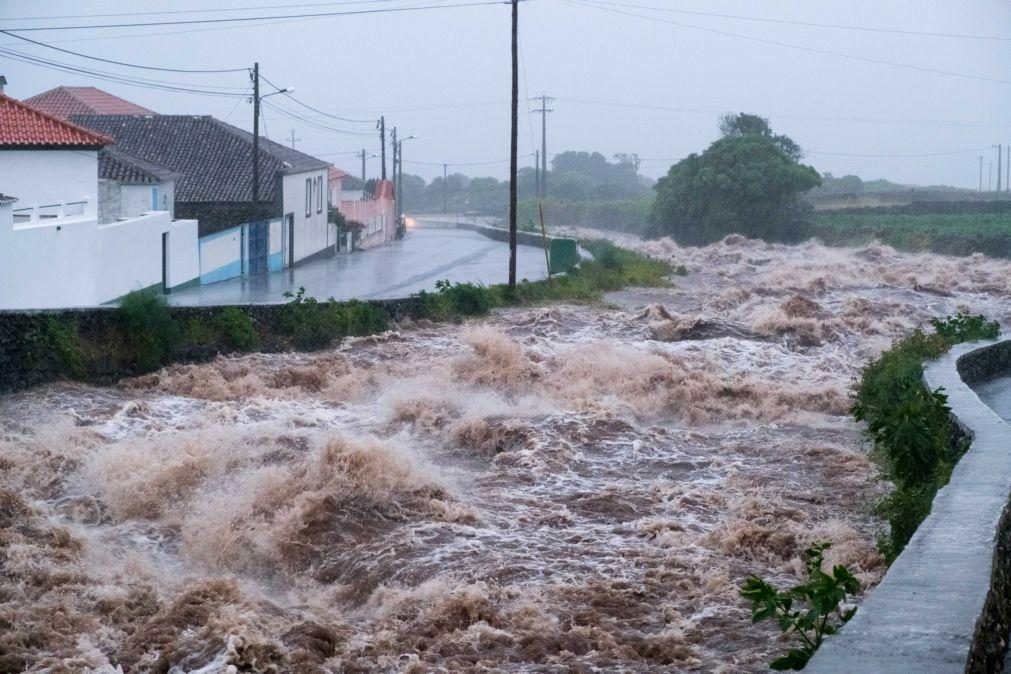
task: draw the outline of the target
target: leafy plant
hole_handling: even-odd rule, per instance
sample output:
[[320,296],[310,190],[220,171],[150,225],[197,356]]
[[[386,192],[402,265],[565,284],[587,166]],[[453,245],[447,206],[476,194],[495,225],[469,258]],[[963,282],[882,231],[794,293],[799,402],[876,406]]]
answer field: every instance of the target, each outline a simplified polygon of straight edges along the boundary
[[752,623],[774,620],[784,634],[795,634],[799,640],[798,646],[770,663],[770,668],[778,671],[803,669],[827,636],[833,634],[855,614],[856,607],[845,607],[846,598],[860,591],[860,583],[845,566],[835,565],[829,574],[822,570],[824,551],[832,546],[827,542],[811,545],[804,553],[807,580],[783,591],[754,574],[748,576],[739,594],[751,603]]
[[172,316],[164,296],[159,293],[145,290],[132,292],[123,297],[119,306],[120,326],[123,332],[125,346],[139,368],[143,370],[153,369],[168,361],[174,348],[180,342],[180,328]]
[[213,321],[214,326],[219,332],[224,342],[230,347],[238,351],[248,351],[254,348],[258,341],[258,336],[251,319],[248,314],[237,307],[229,306],[224,308],[214,316]]
[[972,315],[964,313],[942,319],[932,319],[931,323],[937,334],[953,343],[997,338],[1000,333],[1000,326],[998,322],[989,320],[983,315]]
[[888,561],[894,560],[906,545],[921,521],[928,515],[937,490],[946,484],[954,465],[967,448],[966,442],[952,442],[954,434],[946,394],[941,390],[929,391],[923,385],[923,362],[941,357],[954,343],[997,337],[1000,325],[981,316],[959,314],[948,318],[931,320],[935,333],[917,330],[895,344],[865,368],[857,385],[852,413],[857,420],[866,422],[875,447],[872,455],[886,477],[894,483],[895,490],[876,504],[875,511],[889,522],[888,534],[878,544]]
[[64,372],[72,378],[82,378],[86,372],[85,361],[76,327],[76,326],[52,316],[47,319],[43,329],[43,338],[48,347],[55,353]]
[[304,287],[300,287],[296,293],[285,291],[284,296],[292,300],[283,308],[279,321],[280,330],[291,337],[296,347],[303,349],[317,349],[326,346],[341,334],[341,318],[335,307],[335,302],[320,303],[315,298],[306,296]]

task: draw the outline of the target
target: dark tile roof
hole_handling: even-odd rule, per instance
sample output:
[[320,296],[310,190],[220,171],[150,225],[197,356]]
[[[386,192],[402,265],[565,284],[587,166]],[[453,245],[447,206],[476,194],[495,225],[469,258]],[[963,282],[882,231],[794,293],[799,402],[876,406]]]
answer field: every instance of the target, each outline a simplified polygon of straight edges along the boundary
[[61,148],[69,147],[87,149],[97,149],[111,143],[111,139],[4,95],[0,93],[0,148],[12,149]]
[[118,115],[125,114],[154,115],[153,111],[94,87],[72,87],[60,86],[27,99],[25,102],[51,114],[64,118],[77,114],[101,114]]
[[342,188],[343,191],[352,191],[363,190],[365,186],[365,182],[358,177],[350,174],[346,174],[341,178]]
[[127,184],[155,184],[180,178],[182,174],[162,166],[124,153],[110,147],[100,151],[98,156],[99,162],[98,171],[100,179],[112,180]]
[[9,195],[5,195],[0,192],[0,205],[8,205],[13,203],[17,201],[17,198]]
[[[113,137],[116,149],[127,154],[180,172],[182,176],[176,183],[176,202],[249,202],[252,196],[252,134],[208,116],[158,115],[148,117],[116,115],[74,115],[73,120],[82,125]],[[282,145],[260,138],[260,201],[270,202],[275,198],[277,174],[327,168],[328,163]]]

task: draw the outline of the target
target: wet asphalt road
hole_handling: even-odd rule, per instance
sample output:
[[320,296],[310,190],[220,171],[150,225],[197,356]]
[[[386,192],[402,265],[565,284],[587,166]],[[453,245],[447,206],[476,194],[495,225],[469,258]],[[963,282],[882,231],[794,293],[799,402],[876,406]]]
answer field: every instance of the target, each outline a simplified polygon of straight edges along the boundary
[[[405,297],[423,290],[433,291],[437,280],[446,279],[455,282],[473,282],[487,285],[506,282],[508,278],[508,245],[472,231],[452,229],[413,229],[402,240],[380,247],[307,263],[288,270],[252,277],[233,279],[174,293],[168,298],[172,305],[264,304],[285,302],[284,291],[294,292],[302,285],[307,295],[322,299],[380,299]],[[517,260],[517,277],[534,280],[546,277],[546,266],[543,249],[531,246],[519,245]]]

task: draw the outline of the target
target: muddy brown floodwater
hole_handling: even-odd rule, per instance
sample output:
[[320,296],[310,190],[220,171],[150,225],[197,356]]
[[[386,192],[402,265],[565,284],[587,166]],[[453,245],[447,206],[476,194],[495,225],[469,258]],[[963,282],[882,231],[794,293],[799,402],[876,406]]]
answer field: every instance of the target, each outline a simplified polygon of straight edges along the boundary
[[687,266],[675,289],[617,292],[606,306],[556,306],[509,310],[461,326],[418,324],[312,355],[253,355],[171,368],[106,389],[65,383],[0,398],[0,671],[270,672],[463,671],[758,671],[783,645],[766,626],[751,626],[736,589],[751,571],[789,583],[801,572],[799,553],[812,541],[831,541],[830,562],[850,564],[868,588],[884,573],[866,503],[887,487],[877,482],[858,428],[847,416],[849,388],[862,365],[894,338],[936,316],[967,308],[1010,322],[1011,264],[986,259],[897,254],[889,248],[778,247],[733,237],[704,249],[681,249],[668,241],[624,243]]

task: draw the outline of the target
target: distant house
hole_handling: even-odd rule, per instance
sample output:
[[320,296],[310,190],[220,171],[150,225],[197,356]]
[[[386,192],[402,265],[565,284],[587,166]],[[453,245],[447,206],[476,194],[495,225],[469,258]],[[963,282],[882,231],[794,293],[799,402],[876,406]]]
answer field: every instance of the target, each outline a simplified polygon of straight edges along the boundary
[[152,287],[168,290],[196,281],[199,271],[196,221],[190,220],[174,221],[168,211],[147,209],[143,214],[103,224],[99,222],[99,154],[113,139],[0,94],[0,191],[4,196],[0,200],[0,308],[12,309],[90,306],[112,301],[133,290]]
[[341,212],[347,220],[361,223],[362,227],[357,240],[357,247],[364,249],[388,243],[394,240],[397,236],[393,182],[380,180],[375,182],[371,193],[366,190],[366,183],[359,178],[331,165],[328,174],[329,195],[331,204]]
[[165,167],[129,155],[107,146],[98,153],[99,192],[98,207],[99,223],[106,223],[121,218],[135,217],[145,212],[158,210],[167,211],[174,217],[175,205],[175,181],[182,175]]
[[60,86],[24,100],[26,104],[55,116],[68,119],[73,115],[155,115],[153,111],[93,87],[74,87]]
[[178,173],[174,183],[175,216],[198,219],[200,223],[201,249],[201,281],[206,283],[248,274],[285,268],[317,256],[329,254],[336,244],[336,229],[327,222],[327,163],[272,141],[260,139],[258,208],[252,206],[252,134],[208,116],[164,115],[143,116],[123,115],[73,115],[74,122],[115,139],[115,150]]

